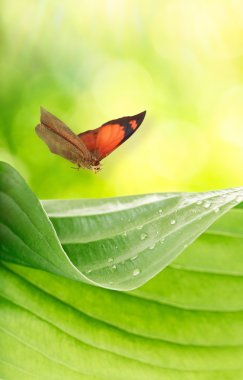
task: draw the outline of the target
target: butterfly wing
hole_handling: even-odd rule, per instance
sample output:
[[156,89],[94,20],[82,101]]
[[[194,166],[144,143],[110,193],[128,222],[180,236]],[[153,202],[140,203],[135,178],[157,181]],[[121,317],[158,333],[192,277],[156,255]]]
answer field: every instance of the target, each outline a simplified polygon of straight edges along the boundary
[[63,122],[47,111],[43,108],[41,108],[41,113],[40,124],[37,125],[36,130],[37,135],[47,144],[51,152],[57,154],[70,161],[76,164],[77,163],[81,164],[82,162],[91,158],[91,155],[84,143],[80,140],[81,139],[70,130]]
[[129,138],[138,128],[141,124],[145,117],[146,111],[133,116],[128,116],[113,120],[110,121],[104,124],[100,127],[94,130],[90,130],[79,134],[81,141],[85,144],[87,148],[95,158],[99,161],[103,159]]

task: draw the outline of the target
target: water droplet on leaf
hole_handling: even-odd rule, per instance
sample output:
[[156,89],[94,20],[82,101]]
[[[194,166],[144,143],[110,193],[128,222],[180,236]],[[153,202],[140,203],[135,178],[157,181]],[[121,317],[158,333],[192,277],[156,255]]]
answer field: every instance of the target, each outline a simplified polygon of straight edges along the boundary
[[151,250],[153,250],[155,247],[155,243],[153,244],[148,248]]
[[134,269],[133,274],[133,276],[138,276],[140,273],[141,272],[139,268],[135,268],[137,269]]
[[130,259],[132,261],[133,261],[137,259],[138,255],[135,256]]
[[144,240],[149,236],[145,233],[144,233],[140,235],[140,239],[143,240]]
[[211,204],[209,201],[205,201],[204,206],[204,208],[209,208]]

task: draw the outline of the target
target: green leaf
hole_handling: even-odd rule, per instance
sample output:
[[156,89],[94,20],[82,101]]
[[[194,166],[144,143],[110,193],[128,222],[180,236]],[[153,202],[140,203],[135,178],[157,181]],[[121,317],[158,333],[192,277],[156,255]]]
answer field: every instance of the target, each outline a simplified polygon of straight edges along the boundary
[[[16,171],[7,165],[1,163],[0,198],[1,205],[0,228],[1,275],[0,298],[0,378],[4,380],[61,380],[141,380],[243,380],[243,228],[243,205],[233,207],[242,200],[242,189],[236,189],[194,194],[158,194],[98,200],[46,201],[42,203],[44,209]],[[140,272],[134,277],[134,271],[139,268]],[[125,290],[119,292],[106,288]]]
[[[46,214],[37,199],[17,172],[7,164],[2,163],[0,167],[0,200],[2,212],[0,218],[0,257],[4,260],[44,270],[70,278],[108,288],[120,290],[129,290],[134,289],[144,284],[158,273],[171,262],[215,221],[242,200],[243,192],[242,188],[200,193],[178,193],[155,194],[105,199],[88,199],[60,201],[42,201]],[[237,270],[242,271],[243,261],[240,268],[237,262]]]

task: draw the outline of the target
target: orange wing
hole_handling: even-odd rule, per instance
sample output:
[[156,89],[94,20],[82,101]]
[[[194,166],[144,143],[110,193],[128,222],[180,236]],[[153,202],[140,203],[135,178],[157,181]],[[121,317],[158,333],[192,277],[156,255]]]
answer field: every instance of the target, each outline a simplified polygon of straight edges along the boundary
[[78,135],[87,148],[94,157],[99,161],[103,159],[124,142],[136,131],[141,124],[145,117],[146,111],[145,111],[134,116],[129,116],[109,121],[98,128],[93,130],[89,130]]

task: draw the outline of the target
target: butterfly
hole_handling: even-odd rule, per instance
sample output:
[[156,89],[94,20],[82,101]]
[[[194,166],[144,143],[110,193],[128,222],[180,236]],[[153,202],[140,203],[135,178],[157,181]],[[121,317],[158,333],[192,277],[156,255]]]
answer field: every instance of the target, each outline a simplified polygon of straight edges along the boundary
[[145,111],[133,116],[128,116],[112,120],[105,123],[98,128],[93,130],[88,130],[77,135],[68,127],[64,123],[42,107],[41,108],[40,124],[37,125],[35,130],[37,134],[48,146],[52,153],[59,155],[77,165],[77,169],[81,168],[90,169],[95,172],[99,171],[101,168],[100,161],[102,160],[124,142],[136,131],[143,121],[146,113]]

